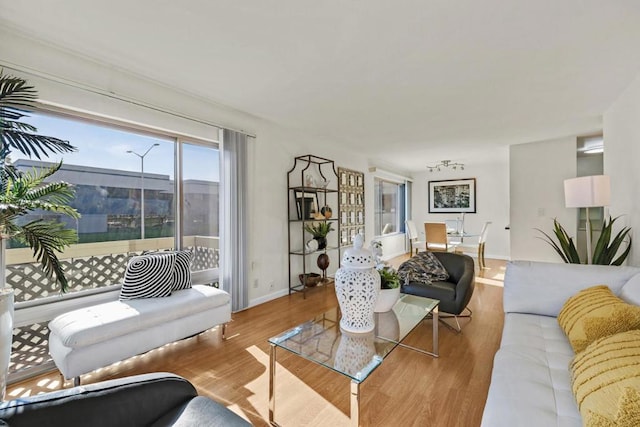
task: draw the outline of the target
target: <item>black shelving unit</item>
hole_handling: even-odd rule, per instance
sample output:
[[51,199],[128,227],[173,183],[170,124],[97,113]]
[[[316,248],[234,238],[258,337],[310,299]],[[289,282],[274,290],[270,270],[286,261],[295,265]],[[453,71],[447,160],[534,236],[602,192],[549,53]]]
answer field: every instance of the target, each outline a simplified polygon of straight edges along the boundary
[[[299,274],[305,275],[312,273],[322,274],[322,270],[317,265],[317,257],[324,253],[329,257],[330,263],[329,270],[334,271],[340,265],[341,251],[339,242],[340,222],[340,204],[338,198],[338,175],[333,161],[328,159],[309,154],[295,157],[293,167],[287,172],[288,230],[288,259],[289,293],[296,292],[302,292],[305,298],[308,288],[333,284],[333,280],[330,274],[316,285],[310,287],[307,281],[303,283],[299,278]],[[315,222],[331,223],[334,230],[327,235],[327,248],[312,251],[307,250],[307,242],[313,238],[304,230],[305,226]],[[331,208],[331,214],[329,218],[317,216],[322,208],[327,206]]]

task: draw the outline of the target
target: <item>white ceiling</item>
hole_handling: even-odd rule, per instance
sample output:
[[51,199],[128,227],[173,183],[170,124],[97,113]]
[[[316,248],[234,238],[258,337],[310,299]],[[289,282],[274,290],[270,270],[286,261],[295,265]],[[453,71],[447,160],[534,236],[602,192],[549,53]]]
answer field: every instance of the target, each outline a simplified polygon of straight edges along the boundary
[[118,0],[102,1],[70,0],[0,0],[0,24],[152,79],[286,126],[300,129],[352,147],[376,159],[409,171],[425,171],[425,164],[444,159],[472,163],[492,154],[492,147],[597,131],[604,111],[640,72],[640,0],[413,0],[254,0],[232,1],[208,0]]

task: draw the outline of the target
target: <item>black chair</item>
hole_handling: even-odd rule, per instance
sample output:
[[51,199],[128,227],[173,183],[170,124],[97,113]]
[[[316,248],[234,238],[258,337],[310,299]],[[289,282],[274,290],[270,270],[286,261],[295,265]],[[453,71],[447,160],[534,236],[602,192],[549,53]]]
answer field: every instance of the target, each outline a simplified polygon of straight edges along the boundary
[[[446,281],[434,281],[430,284],[418,282],[410,282],[403,285],[401,291],[406,294],[410,294],[440,300],[439,311],[450,315],[441,315],[440,318],[454,317],[457,327],[454,327],[448,323],[443,322],[448,326],[460,333],[461,328],[458,317],[471,318],[472,312],[467,306],[472,296],[475,285],[475,280],[474,263],[473,258],[467,255],[445,252],[433,252],[433,254],[442,264],[448,273],[450,278]],[[461,314],[467,309],[468,314]]]
[[53,427],[60,426],[71,427],[90,426],[94,427],[109,426],[206,426],[247,427],[251,424],[224,406],[204,396],[199,396],[193,385],[185,379],[173,374],[163,373],[155,373],[134,376],[50,392],[0,403],[0,426],[7,425],[14,427],[26,426]]

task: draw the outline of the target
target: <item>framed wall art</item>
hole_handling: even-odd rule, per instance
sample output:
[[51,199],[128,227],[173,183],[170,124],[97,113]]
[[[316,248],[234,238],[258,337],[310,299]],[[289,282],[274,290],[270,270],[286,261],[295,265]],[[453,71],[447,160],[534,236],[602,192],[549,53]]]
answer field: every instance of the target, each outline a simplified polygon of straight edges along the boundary
[[429,213],[476,213],[476,178],[468,178],[470,179],[430,181],[428,183],[429,192],[428,197]]

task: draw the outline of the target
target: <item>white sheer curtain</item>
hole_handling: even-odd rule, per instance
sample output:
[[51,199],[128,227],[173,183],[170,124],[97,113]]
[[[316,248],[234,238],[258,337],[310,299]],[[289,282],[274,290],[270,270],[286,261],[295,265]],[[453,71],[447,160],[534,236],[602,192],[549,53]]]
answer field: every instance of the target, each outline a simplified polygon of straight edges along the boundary
[[223,133],[222,148],[223,146],[221,185],[222,190],[220,207],[221,229],[220,233],[221,249],[221,259],[220,263],[223,289],[230,293],[232,301],[232,311],[238,311],[248,306],[248,288],[247,207],[247,147],[250,137],[241,133],[225,129]]

